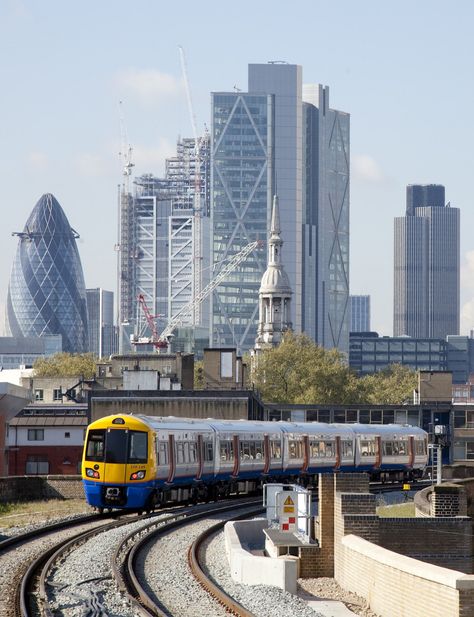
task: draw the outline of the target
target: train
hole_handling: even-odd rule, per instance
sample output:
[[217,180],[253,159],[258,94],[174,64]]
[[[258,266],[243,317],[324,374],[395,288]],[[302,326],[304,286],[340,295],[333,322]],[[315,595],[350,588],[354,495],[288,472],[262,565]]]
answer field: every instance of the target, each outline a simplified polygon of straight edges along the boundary
[[214,500],[232,493],[251,492],[270,482],[285,482],[309,485],[316,483],[319,472],[368,472],[373,480],[412,480],[422,476],[428,461],[428,434],[419,427],[396,425],[328,424],[313,422],[278,422],[235,420],[192,419],[123,414],[116,414],[99,419],[88,426],[85,439],[82,463],[82,477],[87,503],[99,511],[125,509],[150,512],[161,505],[171,502]]

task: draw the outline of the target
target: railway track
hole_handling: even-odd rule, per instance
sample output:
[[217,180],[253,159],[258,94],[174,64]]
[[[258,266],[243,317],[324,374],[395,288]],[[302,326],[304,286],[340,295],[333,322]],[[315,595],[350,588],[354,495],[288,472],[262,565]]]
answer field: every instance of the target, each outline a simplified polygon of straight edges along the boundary
[[[191,512],[166,518],[156,529],[139,539],[130,534],[117,550],[116,557],[122,552],[125,557],[118,559],[121,581],[120,586],[130,598],[133,604],[143,615],[157,617],[168,617],[172,615],[179,615],[169,605],[168,601],[164,600],[147,585],[143,581],[143,574],[139,573],[139,559],[147,544],[155,542],[164,535],[212,516],[220,516],[231,512],[230,516],[220,524],[224,525],[227,520],[249,517],[261,512],[260,498],[253,500],[248,500],[243,503],[234,503],[203,508],[198,512]],[[223,601],[224,595],[219,596],[219,591],[216,587],[211,594],[222,606],[229,606]],[[234,615],[250,615],[245,609],[234,602]],[[244,509],[244,513],[236,516],[234,511]],[[207,593],[211,592],[203,585]],[[230,597],[227,602],[231,602]],[[243,612],[238,612],[239,608]]]

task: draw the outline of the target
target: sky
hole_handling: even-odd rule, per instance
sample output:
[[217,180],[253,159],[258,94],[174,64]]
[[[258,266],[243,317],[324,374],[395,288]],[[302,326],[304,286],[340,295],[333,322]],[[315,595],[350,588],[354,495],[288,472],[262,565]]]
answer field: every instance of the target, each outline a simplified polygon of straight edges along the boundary
[[116,289],[117,187],[121,180],[120,100],[128,138],[132,146],[136,173],[163,173],[165,157],[173,155],[178,136],[193,136],[177,46],[183,46],[198,129],[210,124],[210,92],[247,88],[247,64],[279,60],[302,65],[304,83],[321,83],[330,87],[330,106],[351,114],[351,176],[350,293],[371,295],[372,329],[384,335],[393,335],[393,219],[404,215],[406,184],[435,182],[446,186],[446,199],[461,210],[461,335],[474,328],[474,149],[474,66],[474,4],[469,0],[444,1],[432,0],[336,0],[332,2],[316,0],[259,0],[180,2],[101,0],[0,0],[0,189],[0,311],[3,316],[10,272],[18,241],[10,232],[21,231],[33,207],[44,192],[55,194],[72,226],[80,235],[78,242],[87,287]]

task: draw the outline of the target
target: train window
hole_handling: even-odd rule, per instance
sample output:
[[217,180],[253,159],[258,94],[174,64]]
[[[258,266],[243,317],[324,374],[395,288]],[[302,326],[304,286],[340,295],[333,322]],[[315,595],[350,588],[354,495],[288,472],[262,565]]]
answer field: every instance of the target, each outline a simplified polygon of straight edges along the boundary
[[231,458],[231,445],[233,445],[229,442],[221,442],[220,445],[220,455],[221,461],[229,461]]
[[255,458],[258,459],[262,459],[263,455],[263,445],[261,441],[259,441],[255,443]]
[[105,430],[90,430],[88,434],[88,438],[85,457],[86,460],[99,462],[104,460],[104,456],[105,434]]
[[251,459],[255,459],[256,453],[255,442],[249,442],[250,456]]
[[408,452],[408,443],[406,440],[402,440],[398,442],[398,454],[401,456],[406,456]]
[[424,439],[420,440],[416,440],[415,443],[415,454],[421,456],[426,454],[426,443]]
[[197,447],[196,442],[189,442],[189,460],[192,464],[193,463],[197,461]]
[[327,458],[331,458],[335,457],[335,443],[333,442],[327,441],[324,443],[325,447],[325,455]]
[[396,447],[396,443],[389,441],[384,441],[383,444],[383,452],[384,456],[390,456],[395,455],[397,454]]
[[375,454],[375,441],[373,440],[361,440],[360,443],[360,451],[362,456],[374,456]]
[[281,459],[281,442],[276,440],[272,440],[271,443],[271,458],[274,459]]
[[213,443],[211,442],[206,442],[205,445],[205,455],[204,460],[208,462],[213,461]]
[[289,443],[289,457],[294,459],[295,458],[302,458],[302,445],[301,441],[293,440],[289,440],[288,445]]
[[165,442],[161,442],[159,443],[158,452],[158,465],[168,465],[169,462],[168,457],[168,444]]
[[317,442],[314,441],[310,442],[310,457],[313,458],[318,458],[320,455],[320,442]]
[[147,433],[140,431],[130,431],[129,436],[128,463],[146,463],[148,458],[147,453]]
[[353,456],[353,445],[352,441],[349,441],[345,440],[343,441],[342,442],[342,455],[344,458],[348,458]]
[[250,458],[250,446],[249,442],[243,441],[244,442],[240,442],[240,456],[241,460],[249,460]]
[[184,455],[184,443],[182,442],[177,442],[176,445],[176,460],[178,464],[181,464],[185,462]]
[[105,447],[105,463],[125,464],[127,460],[128,449],[127,445],[128,441],[128,430],[116,429],[108,429],[106,434]]

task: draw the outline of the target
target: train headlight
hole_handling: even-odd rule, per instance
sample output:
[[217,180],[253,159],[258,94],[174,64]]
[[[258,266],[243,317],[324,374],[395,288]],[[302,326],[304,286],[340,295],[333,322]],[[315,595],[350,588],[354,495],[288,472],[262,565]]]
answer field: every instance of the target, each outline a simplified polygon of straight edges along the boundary
[[100,478],[100,476],[99,472],[91,468],[86,468],[86,476],[91,478],[98,479]]
[[145,478],[146,472],[145,470],[141,470],[131,474],[130,479],[131,480],[141,480]]

